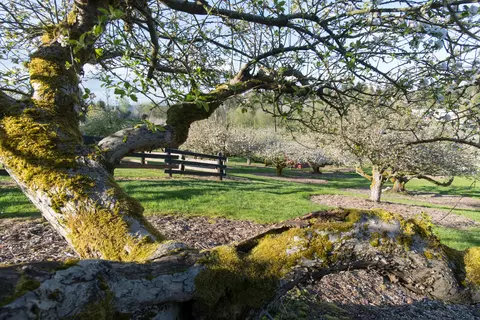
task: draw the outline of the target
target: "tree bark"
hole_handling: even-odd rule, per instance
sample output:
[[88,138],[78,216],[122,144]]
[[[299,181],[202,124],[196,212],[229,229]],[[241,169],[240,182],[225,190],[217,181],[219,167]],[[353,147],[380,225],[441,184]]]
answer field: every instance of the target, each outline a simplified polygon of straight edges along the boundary
[[373,167],[372,165],[372,170],[370,190],[370,200],[376,202],[380,202],[382,190],[383,183],[384,181],[383,172],[379,167],[374,165]]
[[309,163],[309,166],[312,168],[312,172],[316,174],[321,174],[322,172],[320,170],[321,166],[320,165],[316,165],[311,163]]
[[215,248],[207,252],[199,253],[179,244],[166,244],[156,262],[145,264],[125,263],[96,260],[88,260],[68,265],[13,267],[0,269],[0,285],[5,289],[0,296],[0,301],[7,302],[0,310],[0,319],[31,319],[86,318],[93,319],[103,314],[110,318],[143,316],[149,318],[175,319],[181,316],[179,311],[185,309],[197,319],[259,319],[274,301],[296,285],[343,270],[373,269],[396,280],[409,289],[432,298],[448,301],[469,301],[472,294],[458,283],[465,279],[464,269],[459,259],[452,259],[453,255],[444,249],[426,225],[383,212],[348,210],[333,210],[325,212],[315,212],[300,218],[275,225],[260,234],[235,244]]
[[402,176],[397,176],[399,177],[395,177],[393,182],[393,186],[391,190],[391,192],[396,193],[402,193],[406,192],[405,184],[410,180],[406,177]]
[[282,166],[277,165],[276,168],[276,176],[282,176],[282,174],[284,167]]
[[251,164],[251,158],[247,158],[247,165],[250,166]]

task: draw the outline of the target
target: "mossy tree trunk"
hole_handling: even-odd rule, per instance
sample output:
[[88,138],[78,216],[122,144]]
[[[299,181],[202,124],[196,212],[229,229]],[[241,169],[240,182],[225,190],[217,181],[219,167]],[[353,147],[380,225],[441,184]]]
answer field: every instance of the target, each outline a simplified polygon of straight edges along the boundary
[[[13,104],[8,114],[4,114],[0,119],[0,161],[15,181],[51,224],[71,245],[81,257],[121,260],[143,260],[155,251],[157,242],[163,239],[142,217],[142,208],[138,202],[124,194],[107,171],[107,164],[102,157],[84,146],[79,128],[79,116],[82,93],[79,88],[78,73],[84,63],[90,60],[92,52],[88,46],[77,53],[77,59],[73,66],[67,69],[67,62],[71,63],[71,48],[62,45],[48,33],[42,38],[44,42],[31,56],[28,66],[33,94],[29,102]],[[68,20],[67,28],[72,40],[91,30],[98,21],[98,8],[107,5],[97,1],[91,5],[86,2],[79,6],[75,6]],[[94,40],[88,34],[85,38],[86,44]]]

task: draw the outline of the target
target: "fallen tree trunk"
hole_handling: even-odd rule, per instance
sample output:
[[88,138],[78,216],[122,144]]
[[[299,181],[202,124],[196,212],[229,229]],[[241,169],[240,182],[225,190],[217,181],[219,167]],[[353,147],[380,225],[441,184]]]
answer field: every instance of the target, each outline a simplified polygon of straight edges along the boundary
[[403,284],[406,288],[429,297],[446,301],[470,301],[472,292],[462,287],[461,282],[466,279],[462,255],[445,249],[431,232],[427,223],[403,219],[383,211],[337,210],[310,214],[301,218],[275,225],[260,234],[241,242],[200,253],[176,242],[165,242],[158,251],[156,259],[147,264],[125,263],[100,260],[86,260],[65,265],[45,264],[0,269],[0,286],[10,289],[0,298],[4,305],[0,310],[0,319],[23,319],[94,318],[112,319],[122,317],[129,318],[186,319],[259,319],[274,301],[298,284],[344,270],[373,269]]

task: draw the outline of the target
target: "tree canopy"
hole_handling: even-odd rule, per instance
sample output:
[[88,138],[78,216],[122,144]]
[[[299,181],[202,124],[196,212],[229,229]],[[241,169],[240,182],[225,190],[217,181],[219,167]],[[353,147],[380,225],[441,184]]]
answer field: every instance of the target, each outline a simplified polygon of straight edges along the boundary
[[[163,1],[62,1],[12,0],[0,6],[2,58],[15,63],[28,62],[30,53],[41,45],[56,43],[70,48],[71,56],[64,62],[81,74],[85,64],[95,65],[98,77],[118,94],[136,100],[138,94],[144,94],[157,104],[189,101],[206,108],[213,97],[205,94],[224,84],[237,85],[234,94],[251,89],[268,89],[300,95],[313,94],[338,109],[343,95],[351,96],[362,90],[362,83],[381,89],[389,88],[389,95],[403,94],[413,98],[414,93],[430,96],[431,106],[441,104],[443,109],[454,109],[466,116],[467,110],[474,110],[473,92],[466,89],[476,85],[478,73],[478,8],[475,1],[290,1],[240,1],[196,2],[167,0]],[[27,69],[19,68],[2,68],[2,88],[4,92],[29,93]],[[259,80],[254,86],[238,86],[241,82],[253,77]],[[90,24],[81,30],[74,30],[81,20]],[[465,95],[466,101],[458,99],[457,95]]]

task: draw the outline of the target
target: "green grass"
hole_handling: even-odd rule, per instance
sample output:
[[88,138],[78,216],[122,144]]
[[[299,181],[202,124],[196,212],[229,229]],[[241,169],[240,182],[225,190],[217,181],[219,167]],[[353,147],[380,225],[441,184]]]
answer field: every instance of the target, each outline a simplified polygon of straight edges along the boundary
[[13,185],[13,180],[8,176],[0,176],[0,218],[27,217],[40,216],[40,213],[21,191],[20,189]]
[[[233,159],[228,162],[228,174],[240,179],[222,181],[197,179],[186,177],[175,177],[171,179],[160,170],[142,169],[116,169],[115,174],[120,184],[131,195],[141,202],[147,215],[164,214],[178,214],[194,216],[227,217],[225,218],[251,220],[263,223],[276,222],[292,218],[328,207],[312,203],[309,199],[312,194],[341,194],[365,198],[367,194],[356,193],[345,189],[368,189],[369,181],[352,172],[337,172],[331,171],[318,175],[307,174],[308,170],[284,170],[284,176],[293,178],[298,177],[327,180],[329,184],[309,184],[273,179],[268,175],[273,175],[275,170],[259,164],[248,166],[240,159]],[[0,176],[0,218],[39,216],[38,212],[18,188],[13,186],[9,177]],[[457,178],[450,187],[442,188],[425,181],[414,180],[407,185],[407,189],[411,191],[436,193],[442,195],[463,195],[469,197],[480,198],[479,187],[471,187],[472,181],[464,178]],[[444,243],[458,249],[480,245],[480,228],[462,231],[440,227],[435,229]],[[448,211],[449,207],[385,194],[384,200],[399,203],[421,205]],[[464,209],[456,209],[452,213],[480,221],[480,213],[474,210]],[[245,177],[249,180],[240,180]]]
[[459,230],[451,228],[439,227],[434,227],[434,230],[440,239],[442,243],[448,246],[458,250],[464,250],[468,248],[476,246],[480,246],[480,228],[474,228],[467,230]]
[[138,199],[144,207],[146,214],[172,214],[176,213],[186,215],[220,216],[232,219],[245,219],[260,222],[274,222],[293,218],[309,212],[326,208],[326,207],[312,203],[309,199],[311,194],[318,191],[318,187],[314,185],[287,183],[270,179],[260,179],[253,181],[238,181],[226,180],[222,182],[218,181],[183,178],[175,178],[174,180],[166,179],[154,181],[119,181],[128,193]]

